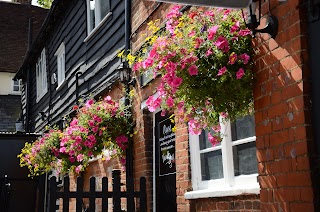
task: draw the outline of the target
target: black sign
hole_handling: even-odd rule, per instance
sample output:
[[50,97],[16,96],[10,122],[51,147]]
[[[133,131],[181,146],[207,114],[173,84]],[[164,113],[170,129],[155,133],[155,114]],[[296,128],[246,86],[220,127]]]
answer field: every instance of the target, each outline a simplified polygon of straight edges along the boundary
[[159,176],[162,176],[171,174],[175,174],[176,170],[175,161],[175,133],[171,130],[173,129],[175,125],[171,122],[170,118],[168,118],[158,123],[160,124],[159,125],[160,130],[159,135],[160,133],[159,140],[159,153],[160,151],[159,158]]

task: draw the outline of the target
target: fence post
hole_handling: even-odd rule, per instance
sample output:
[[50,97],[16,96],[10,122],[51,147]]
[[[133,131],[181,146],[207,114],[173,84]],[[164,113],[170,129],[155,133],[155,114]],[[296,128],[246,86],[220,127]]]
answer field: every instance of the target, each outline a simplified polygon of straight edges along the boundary
[[82,212],[82,205],[83,201],[82,197],[83,191],[83,178],[81,177],[77,177],[77,183],[76,198],[76,212]]
[[113,170],[112,174],[113,180],[113,211],[117,211],[115,212],[121,211],[121,198],[120,181],[120,170]]
[[141,177],[140,180],[140,212],[146,212],[147,210],[147,202],[146,185],[146,179],[145,177]]
[[127,198],[127,211],[135,211],[134,198],[134,193],[133,178],[131,177],[129,177],[125,180],[127,180],[126,184],[127,188],[126,194]]
[[95,192],[96,184],[95,177],[91,177],[90,180],[90,186],[89,201],[89,212],[95,212],[95,200],[96,196],[95,194],[96,190]]
[[107,177],[103,177],[102,180],[102,210],[103,212],[107,212],[108,210],[108,179]]
[[56,210],[56,188],[57,190],[56,185],[56,177],[54,176],[50,178],[50,191],[49,208],[49,212],[55,212]]
[[64,178],[63,199],[63,211],[65,212],[69,212],[69,207],[70,191],[70,180],[69,176],[65,176]]

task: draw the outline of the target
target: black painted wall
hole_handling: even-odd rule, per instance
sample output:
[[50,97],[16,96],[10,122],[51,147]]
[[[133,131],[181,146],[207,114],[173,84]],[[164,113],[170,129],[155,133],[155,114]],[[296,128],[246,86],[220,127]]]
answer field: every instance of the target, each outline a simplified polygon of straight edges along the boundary
[[[118,52],[124,48],[124,0],[110,0],[112,15],[92,38],[86,42],[83,42],[87,36],[87,25],[86,0],[69,1],[65,0],[57,5],[55,14],[45,31],[45,38],[37,41],[36,47],[32,51],[32,55],[28,61],[31,84],[29,82],[30,97],[26,104],[24,104],[26,93],[25,91],[22,96],[23,104],[24,118],[26,118],[27,108],[28,103],[29,111],[29,131],[34,132],[42,131],[47,124],[57,123],[67,114],[71,112],[72,108],[77,102],[76,96],[82,96],[86,97],[90,94],[95,95],[106,89],[119,78],[117,70],[121,61],[117,56]],[[43,47],[46,47],[47,61],[48,93],[38,102],[36,102],[36,80],[35,65],[38,58]],[[50,84],[52,74],[57,72],[57,63],[54,54],[62,42],[65,42],[66,82],[59,90],[56,89],[57,84]],[[76,73],[80,71],[78,82],[78,90],[76,90]],[[43,111],[46,115],[42,121],[38,111]]]

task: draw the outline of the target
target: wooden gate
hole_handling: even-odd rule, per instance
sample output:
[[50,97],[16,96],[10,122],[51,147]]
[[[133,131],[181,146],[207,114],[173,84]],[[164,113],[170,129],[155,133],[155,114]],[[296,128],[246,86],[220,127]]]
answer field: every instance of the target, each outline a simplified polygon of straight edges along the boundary
[[146,193],[146,181],[145,177],[140,177],[140,191],[134,191],[133,179],[127,179],[126,191],[121,191],[120,186],[121,186],[120,179],[120,171],[115,169],[112,173],[113,190],[108,192],[108,178],[103,176],[102,181],[102,191],[95,191],[96,183],[94,176],[90,178],[90,187],[89,191],[83,191],[83,178],[78,176],[77,181],[77,187],[76,191],[70,191],[70,180],[68,176],[64,178],[63,191],[59,191],[57,186],[56,177],[51,177],[50,182],[50,193],[49,208],[49,212],[54,212],[58,209],[56,203],[56,199],[63,198],[63,209],[59,211],[69,212],[69,202],[71,198],[76,198],[76,212],[83,212],[83,198],[89,198],[89,208],[85,211],[91,212],[95,212],[95,201],[98,197],[102,199],[102,212],[108,212],[108,199],[111,198],[113,199],[113,212],[121,212],[121,198],[127,198],[127,210],[125,211],[131,212],[135,211],[135,197],[140,199],[140,212],[146,212],[147,208]]

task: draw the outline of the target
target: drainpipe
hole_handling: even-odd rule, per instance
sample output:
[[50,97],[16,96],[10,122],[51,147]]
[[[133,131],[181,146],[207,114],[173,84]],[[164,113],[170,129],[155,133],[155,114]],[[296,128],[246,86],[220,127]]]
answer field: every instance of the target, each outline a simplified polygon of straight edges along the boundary
[[[27,70],[26,87],[26,94],[25,92],[26,98],[26,115],[25,126],[25,130],[26,132],[30,132],[29,122],[30,120],[29,121],[30,114],[29,116],[30,111],[29,107],[30,101],[30,86],[31,82],[30,77],[30,67],[28,66]],[[31,47],[32,43],[33,20],[32,18],[29,18],[28,31],[28,45],[27,54],[31,53],[30,52]]]
[[[125,52],[128,52],[130,48],[131,25],[131,0],[125,0]],[[126,174],[127,182],[129,182],[129,180],[127,179],[133,178],[133,151],[132,138],[129,138],[128,147],[126,153]],[[127,96],[130,90],[129,86],[130,78],[125,84],[125,90]],[[128,63],[126,60],[123,65],[124,65],[124,68],[130,68]],[[126,96],[125,101],[125,105],[129,105],[129,100]]]

